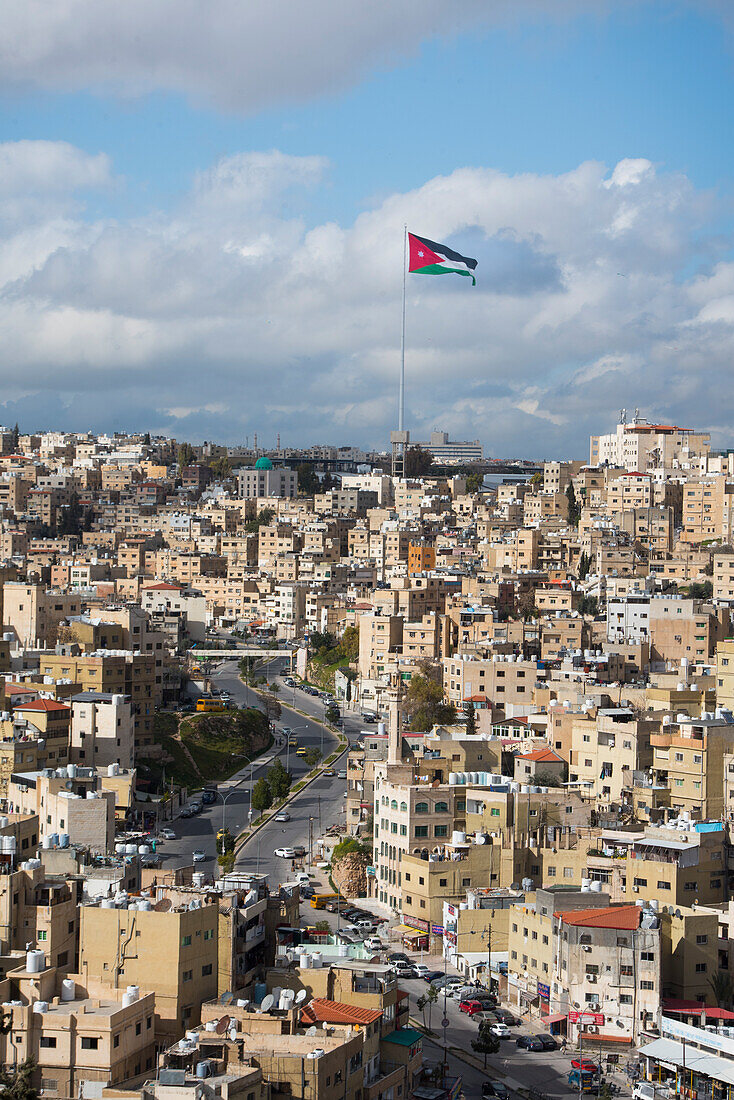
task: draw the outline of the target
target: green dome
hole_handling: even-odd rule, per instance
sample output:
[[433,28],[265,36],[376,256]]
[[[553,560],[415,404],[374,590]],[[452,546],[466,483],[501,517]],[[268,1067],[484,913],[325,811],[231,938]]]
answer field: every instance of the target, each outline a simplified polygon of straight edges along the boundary
[[261,456],[256,462],[254,468],[256,469],[269,470],[273,468],[271,460],[265,456]]

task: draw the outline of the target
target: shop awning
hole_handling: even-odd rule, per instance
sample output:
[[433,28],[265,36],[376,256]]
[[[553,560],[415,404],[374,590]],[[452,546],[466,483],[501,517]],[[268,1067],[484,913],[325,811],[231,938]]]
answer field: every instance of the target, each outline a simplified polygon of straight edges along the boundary
[[401,935],[413,938],[427,936],[429,931],[424,931],[402,924],[398,926],[397,930]]
[[556,1024],[561,1022],[567,1020],[567,1016],[564,1012],[564,1014],[560,1014],[550,1015],[546,1017],[543,1017],[543,1022],[549,1025]]

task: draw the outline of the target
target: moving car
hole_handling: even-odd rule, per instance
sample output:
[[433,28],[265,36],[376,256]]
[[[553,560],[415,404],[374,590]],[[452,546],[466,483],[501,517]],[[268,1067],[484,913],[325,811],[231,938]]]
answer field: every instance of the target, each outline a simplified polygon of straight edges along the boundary
[[499,1039],[507,1039],[511,1037],[511,1033],[510,1029],[507,1025],[500,1023],[490,1025],[489,1030],[492,1035]]
[[306,749],[302,747],[299,747],[296,751],[296,755],[302,757],[306,755]]
[[277,822],[288,822],[291,820],[291,816],[288,812],[284,810],[277,813],[273,819]]
[[299,743],[297,737],[291,736],[288,741],[288,746],[297,748]]
[[543,1045],[543,1050],[550,1051],[557,1050],[559,1045],[556,1039],[548,1033],[538,1034],[537,1038]]
[[336,772],[333,768],[329,768],[324,770],[323,775],[326,776],[330,777],[334,777],[336,776]]
[[175,832],[170,828],[164,828],[160,830],[159,835],[161,839],[168,840],[175,840],[176,836]]
[[274,855],[282,858],[295,859],[295,850],[291,847],[279,847],[274,850]]
[[193,851],[192,857],[193,863],[197,863],[206,861],[207,857],[205,851],[197,849]]
[[540,1039],[533,1035],[525,1035],[517,1037],[516,1044],[519,1049],[524,1049],[533,1052],[543,1052],[544,1047]]
[[341,779],[346,779],[347,777],[347,772],[345,771],[340,771],[337,773],[337,777]]

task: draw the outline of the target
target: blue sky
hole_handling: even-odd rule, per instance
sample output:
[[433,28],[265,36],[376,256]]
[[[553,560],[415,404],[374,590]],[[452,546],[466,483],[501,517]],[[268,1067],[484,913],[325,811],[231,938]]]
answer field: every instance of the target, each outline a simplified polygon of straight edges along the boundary
[[[312,255],[309,229],[318,237],[317,262],[360,265],[363,223],[374,225],[373,249],[396,254],[393,220],[398,207],[415,231],[432,237],[448,231],[455,246],[475,250],[488,297],[462,298],[465,286],[421,288],[410,316],[421,327],[436,308],[455,310],[415,353],[412,410],[415,435],[441,425],[507,453],[528,447],[528,431],[539,453],[582,452],[588,427],[604,429],[618,407],[654,404],[657,412],[682,416],[690,410],[695,350],[689,332],[705,313],[709,354],[724,372],[731,350],[729,320],[734,76],[731,31],[714,3],[573,3],[562,19],[537,18],[534,3],[516,5],[513,19],[486,16],[502,3],[469,4],[460,22],[446,14],[453,5],[434,0],[429,18],[373,24],[355,4],[355,28],[333,26],[328,0],[310,49],[315,65],[295,74],[298,42],[288,44],[287,18],[273,29],[244,27],[240,65],[263,70],[244,86],[223,43],[200,42],[195,26],[181,28],[178,56],[141,6],[137,31],[147,45],[142,62],[114,29],[77,11],[79,41],[67,44],[68,0],[50,0],[57,15],[38,51],[16,58],[0,94],[1,139],[21,182],[3,224],[6,281],[0,295],[13,334],[5,370],[8,418],[44,408],[72,427],[80,412],[108,427],[109,392],[116,392],[115,419],[195,438],[214,434],[227,441],[283,429],[303,444],[325,438],[381,445],[389,428],[390,293],[356,276],[354,300],[336,302],[328,285],[319,301],[288,303],[294,256]],[[123,287],[127,276],[157,288],[180,278],[182,253],[219,275],[239,256],[244,289],[250,287],[252,257],[265,254],[267,273],[260,310],[237,332],[233,301],[225,325],[215,303],[180,345],[171,333],[180,318],[169,302],[141,306]],[[578,241],[551,223],[558,180],[572,209],[576,170],[589,161],[603,165],[597,180],[581,188]],[[643,183],[609,210],[604,181],[620,161],[648,161]],[[567,316],[575,278],[618,264],[628,267]],[[53,143],[69,143],[70,183],[44,177],[43,152]],[[292,159],[270,167],[266,194],[253,195],[250,156],[273,151]],[[500,174],[508,220],[495,224],[480,214],[492,189],[485,173]],[[604,248],[632,207],[647,233],[630,233],[623,252]],[[637,275],[651,300],[620,303],[617,278]],[[284,394],[267,393],[259,373],[281,362]],[[222,192],[216,166],[235,164],[240,195]],[[120,292],[97,293],[113,260],[119,265]],[[731,423],[729,410],[718,408],[713,427],[725,444]],[[108,340],[116,347],[101,381],[93,366]],[[288,330],[295,310],[304,309],[305,347]],[[303,407],[294,406],[291,382],[307,371]],[[31,234],[34,262],[12,263]],[[336,307],[342,331],[328,340],[324,332]],[[681,374],[666,394],[655,371]],[[446,387],[456,353],[468,367]],[[498,306],[509,326],[488,355],[497,333]],[[604,382],[596,402],[588,391],[587,376]],[[207,370],[213,388],[201,395],[199,364]],[[213,0],[224,21],[234,10],[226,0]],[[28,184],[27,143],[38,143]],[[698,418],[712,418],[699,386]],[[99,153],[108,158],[106,173],[89,167]],[[186,58],[201,46],[188,84]],[[450,180],[442,211],[438,176]],[[127,270],[143,237],[145,257]],[[473,397],[486,391],[494,398],[488,406]],[[513,343],[512,323],[526,335]]]

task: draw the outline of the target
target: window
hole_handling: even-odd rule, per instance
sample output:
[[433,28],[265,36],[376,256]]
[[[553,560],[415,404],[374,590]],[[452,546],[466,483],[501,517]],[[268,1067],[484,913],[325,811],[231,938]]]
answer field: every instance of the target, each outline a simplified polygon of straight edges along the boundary
[[665,880],[659,880],[657,883],[657,890],[670,890],[670,882]]
[[118,1034],[113,1037],[113,1047],[117,1048],[118,1047],[119,1047],[120,1038],[119,1034]]
[[695,968],[696,973],[707,973],[707,965],[704,961],[703,963],[696,963]]
[[183,982],[187,982],[193,979],[193,970],[187,970],[183,972],[182,976]]
[[37,933],[37,939],[39,942],[43,942],[47,940],[47,930],[39,930]]
[[190,935],[186,935],[182,937],[182,947],[191,946],[192,939]]
[[415,826],[415,835],[418,839],[418,837],[428,837],[428,826]]
[[647,878],[641,878],[635,877],[633,881],[633,885],[639,887],[647,887]]
[[447,836],[448,829],[448,825],[442,824],[444,825],[436,825],[434,828],[434,835],[437,837],[443,837]]
[[99,1045],[99,1040],[95,1037],[82,1036],[81,1043],[81,1049],[88,1050],[97,1050]]
[[403,836],[407,836],[407,827],[405,824],[401,824],[400,827],[400,835]]
[[641,954],[641,961],[646,962],[654,962],[655,957],[654,952],[648,951],[642,951]]
[[428,803],[424,802],[420,802],[415,804],[415,813],[427,813],[429,808]]
[[143,1022],[140,1021],[136,1022],[135,1032],[136,1036],[140,1035],[142,1031],[142,1023]]
[[407,803],[403,801],[403,802],[400,803],[400,811],[403,812],[407,812]]
[[573,867],[567,866],[563,868],[563,877],[567,879],[573,878]]
[[448,812],[448,806],[446,802],[441,801],[435,803],[434,812],[441,813]]
[[439,886],[445,887],[447,884],[447,879],[442,877],[439,881]]
[[640,985],[641,989],[650,990],[654,990],[654,982],[647,980],[641,980]]
[[57,1044],[57,1038],[54,1036],[41,1036],[40,1041],[40,1046],[43,1048],[56,1048]]
[[626,994],[620,994],[619,1001],[620,1005],[630,1005],[633,1003],[633,999],[632,995]]
[[634,977],[634,971],[633,966],[629,965],[622,965],[620,968],[620,975],[628,977]]
[[696,943],[699,945],[704,945],[708,943],[708,936],[705,934],[701,935],[696,935]]

